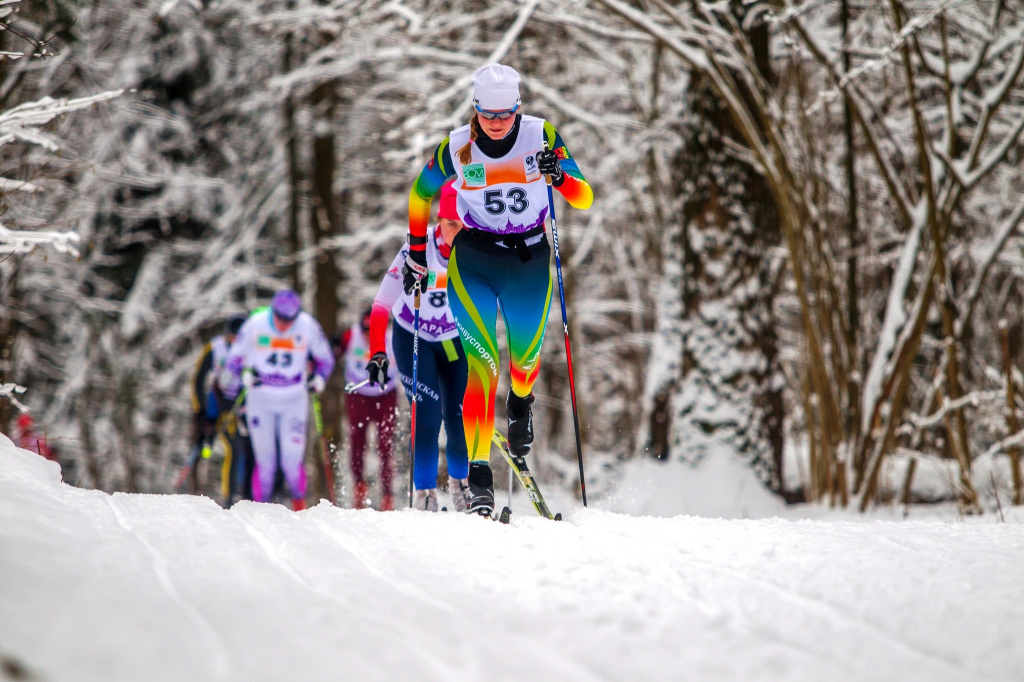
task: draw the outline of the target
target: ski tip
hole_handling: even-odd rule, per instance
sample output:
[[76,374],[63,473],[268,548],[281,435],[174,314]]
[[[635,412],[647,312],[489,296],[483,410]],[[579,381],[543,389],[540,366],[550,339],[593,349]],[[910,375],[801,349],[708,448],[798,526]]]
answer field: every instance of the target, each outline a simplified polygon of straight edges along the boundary
[[442,512],[447,512],[448,510],[449,509],[445,506],[444,506],[439,510]]
[[562,514],[559,512],[554,515],[553,520],[556,521],[562,521]]
[[506,525],[510,523],[511,512],[510,508],[506,506],[502,510],[499,516],[499,522]]

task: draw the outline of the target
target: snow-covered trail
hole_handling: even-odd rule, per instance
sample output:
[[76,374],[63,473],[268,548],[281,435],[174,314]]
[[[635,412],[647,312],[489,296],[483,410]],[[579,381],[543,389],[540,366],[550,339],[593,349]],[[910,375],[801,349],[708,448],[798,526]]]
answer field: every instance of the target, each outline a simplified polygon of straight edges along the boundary
[[280,506],[245,503],[225,512],[212,501],[196,497],[107,494],[60,485],[55,466],[30,453],[16,450],[0,435],[0,656],[19,661],[41,680],[282,680],[286,679],[557,680],[1020,680],[1024,667],[1024,588],[1024,527],[1016,524],[878,523],[708,520],[694,517],[638,518],[592,510],[573,513],[562,524],[521,516],[509,527],[462,515],[342,510],[325,505],[297,514]]

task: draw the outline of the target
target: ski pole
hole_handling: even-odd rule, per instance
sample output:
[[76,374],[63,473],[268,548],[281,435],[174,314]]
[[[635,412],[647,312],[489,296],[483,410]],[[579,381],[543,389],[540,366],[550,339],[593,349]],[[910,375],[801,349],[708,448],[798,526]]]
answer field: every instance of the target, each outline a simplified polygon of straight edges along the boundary
[[325,483],[328,490],[328,498],[331,503],[335,503],[335,494],[333,470],[332,464],[330,459],[329,450],[324,433],[321,401],[319,395],[314,393],[312,397],[314,412],[314,420],[320,444],[321,456],[325,479]]
[[344,388],[344,392],[347,394],[351,394],[355,392],[359,389],[370,384],[370,379],[366,379],[358,383],[352,382],[347,383]]
[[[555,211],[551,182],[551,176],[547,175],[545,179],[547,186],[548,205],[551,218],[551,226],[555,260],[563,323],[565,346],[574,423],[576,445],[579,465],[582,500],[585,507],[587,506],[581,440],[571,352],[563,279],[560,261],[559,244],[557,235]],[[548,144],[545,139],[544,150],[548,151]]]
[[409,484],[409,507],[413,508],[414,486],[416,416],[418,397],[418,350],[421,292],[420,283],[418,280],[414,286],[414,322],[412,392],[411,409],[410,461]]
[[175,493],[183,486],[185,481],[191,474],[201,455],[201,446],[197,443],[190,450],[186,464],[183,466],[175,483]]
[[510,463],[509,468],[509,475],[508,490],[507,507],[511,512],[511,503],[513,490],[513,486],[514,472],[512,467]]

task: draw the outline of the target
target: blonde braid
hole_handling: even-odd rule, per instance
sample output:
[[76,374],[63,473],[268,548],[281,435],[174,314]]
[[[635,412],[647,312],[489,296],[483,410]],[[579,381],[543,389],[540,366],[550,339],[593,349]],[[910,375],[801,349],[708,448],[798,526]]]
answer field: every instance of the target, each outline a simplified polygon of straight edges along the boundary
[[480,132],[478,117],[474,111],[470,121],[470,134],[469,141],[457,151],[457,156],[461,165],[465,166],[471,162],[472,158],[472,143],[477,140]]

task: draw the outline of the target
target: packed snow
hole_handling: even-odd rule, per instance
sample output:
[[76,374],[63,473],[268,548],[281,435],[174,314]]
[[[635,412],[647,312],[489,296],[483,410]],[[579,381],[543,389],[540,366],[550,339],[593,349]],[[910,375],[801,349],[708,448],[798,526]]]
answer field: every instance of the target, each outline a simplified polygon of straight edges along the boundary
[[[322,504],[297,514],[280,505],[241,503],[229,511],[203,497],[112,494],[74,488],[61,483],[57,466],[0,438],[0,670],[19,670],[37,680],[281,680],[285,679],[558,680],[1018,680],[1024,667],[1022,578],[1024,527],[1019,523],[891,522],[636,517],[604,510],[603,505],[644,513],[643,491],[626,492],[584,510],[560,500],[565,522],[543,521],[518,504],[511,526],[453,513],[353,511]],[[625,477],[637,489],[658,473],[648,468]],[[666,488],[679,481],[663,475]]]

